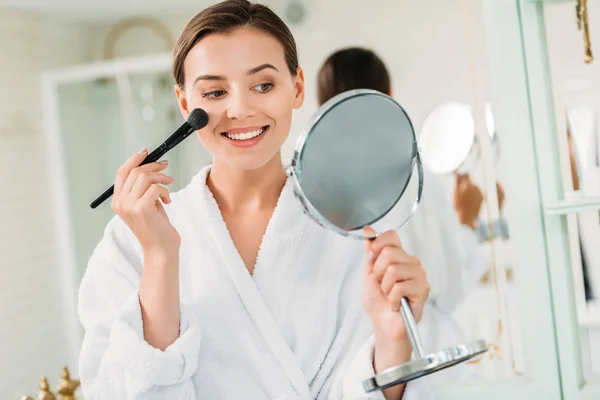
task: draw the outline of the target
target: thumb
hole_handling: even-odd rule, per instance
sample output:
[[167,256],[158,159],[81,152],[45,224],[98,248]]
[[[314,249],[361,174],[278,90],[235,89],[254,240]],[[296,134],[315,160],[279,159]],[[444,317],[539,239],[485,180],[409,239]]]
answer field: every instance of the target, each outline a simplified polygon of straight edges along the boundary
[[374,239],[369,239],[368,237],[373,237],[376,235],[376,231],[370,226],[369,227],[368,225],[363,228],[363,232],[364,234],[367,238],[364,241],[365,252],[367,253],[369,252],[371,248],[371,244],[373,240]]
[[[372,270],[374,262],[374,254],[372,250],[372,243],[373,239],[368,239],[368,238],[364,240],[364,245],[366,257],[365,270],[366,273],[370,273]],[[364,231],[364,236],[376,236],[376,231],[369,226],[365,226]]]

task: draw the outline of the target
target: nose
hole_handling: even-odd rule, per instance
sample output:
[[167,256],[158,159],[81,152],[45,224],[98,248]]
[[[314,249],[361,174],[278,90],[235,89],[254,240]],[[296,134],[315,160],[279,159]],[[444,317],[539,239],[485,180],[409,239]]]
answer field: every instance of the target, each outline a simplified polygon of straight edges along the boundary
[[253,108],[248,94],[247,94],[242,91],[238,90],[230,94],[229,99],[227,106],[227,116],[229,119],[242,120],[254,116],[255,112]]

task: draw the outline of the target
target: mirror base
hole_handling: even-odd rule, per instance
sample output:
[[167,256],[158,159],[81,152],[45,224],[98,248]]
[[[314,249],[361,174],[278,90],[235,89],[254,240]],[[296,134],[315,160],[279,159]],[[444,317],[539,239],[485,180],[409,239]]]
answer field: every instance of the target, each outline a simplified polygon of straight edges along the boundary
[[427,355],[421,359],[411,361],[401,365],[389,368],[369,379],[363,381],[363,387],[366,392],[370,392],[383,389],[405,383],[418,378],[437,372],[473,358],[487,351],[488,347],[484,339],[471,342],[451,347]]

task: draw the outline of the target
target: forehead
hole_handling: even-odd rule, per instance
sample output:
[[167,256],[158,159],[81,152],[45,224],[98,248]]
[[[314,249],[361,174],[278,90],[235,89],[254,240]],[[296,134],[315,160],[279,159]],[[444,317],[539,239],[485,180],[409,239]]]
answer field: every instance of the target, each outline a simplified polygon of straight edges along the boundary
[[196,75],[207,74],[223,75],[227,77],[242,74],[246,74],[248,70],[262,64],[267,63],[274,65],[280,72],[286,69],[284,50],[282,44],[270,34],[256,28],[245,27],[236,29],[229,33],[216,33],[208,35],[200,40],[190,51],[186,58],[184,66],[187,80],[194,79]]

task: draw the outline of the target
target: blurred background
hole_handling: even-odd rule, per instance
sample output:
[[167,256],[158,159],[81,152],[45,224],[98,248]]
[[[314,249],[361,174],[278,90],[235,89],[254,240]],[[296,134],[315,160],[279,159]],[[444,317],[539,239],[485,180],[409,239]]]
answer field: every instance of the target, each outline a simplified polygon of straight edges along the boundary
[[[393,96],[407,110],[415,127],[426,167],[444,189],[445,202],[454,206],[463,228],[471,231],[480,268],[463,272],[467,279],[453,308],[439,308],[465,339],[486,338],[492,351],[481,358],[433,378],[439,398],[537,398],[600,398],[600,116],[600,61],[585,60],[584,17],[575,7],[586,5],[591,47],[600,55],[600,1],[468,0],[271,0],[266,2],[289,24],[295,36],[307,85],[307,102],[294,116],[292,130],[281,157],[289,161],[298,135],[317,107],[316,75],[328,54],[346,46],[362,46],[377,52],[391,72]],[[117,168],[138,148],[156,146],[183,122],[176,103],[170,71],[172,46],[189,19],[215,1],[159,0],[0,0],[0,247],[0,398],[9,400],[37,394],[41,376],[48,376],[52,390],[59,381],[61,368],[66,365],[77,377],[77,360],[82,334],[76,315],[77,291],[87,260],[113,214],[108,201],[95,211],[89,208],[90,201],[113,182]],[[174,191],[184,186],[211,157],[193,136],[167,156],[170,161],[168,173],[175,177]],[[463,158],[452,145],[462,138],[468,142]],[[443,332],[438,332],[433,346],[448,344]],[[456,135],[442,147],[439,132]],[[460,160],[448,168],[445,157]],[[461,187],[457,183],[457,176],[469,178]],[[453,275],[442,284],[452,286]]]

